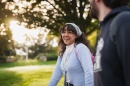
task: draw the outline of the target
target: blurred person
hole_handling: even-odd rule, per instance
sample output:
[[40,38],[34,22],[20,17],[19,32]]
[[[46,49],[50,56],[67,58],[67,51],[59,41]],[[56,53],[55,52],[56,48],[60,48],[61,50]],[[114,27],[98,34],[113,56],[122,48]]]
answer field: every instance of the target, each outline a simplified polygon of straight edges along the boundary
[[130,37],[130,9],[128,6],[128,2],[129,4],[130,0],[90,0],[91,13],[91,17],[92,17],[99,20],[100,22],[99,26],[100,28],[100,32],[99,34],[97,43],[96,48],[94,70],[94,76],[95,86],[130,86]]
[[94,81],[93,74],[93,64],[91,58],[91,53],[88,47],[88,44],[83,33],[82,33],[80,29],[76,24],[72,23],[67,23],[63,26],[64,27],[60,29],[61,37],[59,41],[59,54],[55,68],[53,72],[49,83],[48,86],[56,86],[63,75],[64,75],[64,86],[93,86]]

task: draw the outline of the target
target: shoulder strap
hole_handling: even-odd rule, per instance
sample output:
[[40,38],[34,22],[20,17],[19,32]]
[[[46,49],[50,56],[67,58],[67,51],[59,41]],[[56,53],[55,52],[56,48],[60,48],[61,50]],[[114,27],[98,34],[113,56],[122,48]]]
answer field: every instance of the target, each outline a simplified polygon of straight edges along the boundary
[[[91,59],[94,65],[94,56],[91,52]],[[75,47],[75,53],[78,58],[78,54]]]

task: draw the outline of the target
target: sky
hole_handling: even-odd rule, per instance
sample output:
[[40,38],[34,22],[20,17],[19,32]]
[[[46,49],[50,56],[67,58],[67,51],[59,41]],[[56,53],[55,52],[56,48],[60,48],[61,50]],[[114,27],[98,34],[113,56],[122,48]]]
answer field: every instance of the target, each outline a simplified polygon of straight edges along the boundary
[[[17,21],[11,21],[10,24],[10,29],[12,30],[13,38],[17,43],[22,44],[26,42],[26,35],[25,37],[26,33],[28,36],[36,37],[37,39],[38,35],[38,34],[40,30],[41,29],[28,29],[23,26],[19,26],[17,23],[19,22]],[[54,40],[53,47],[57,46],[57,42],[56,41],[58,40],[54,39],[53,42]],[[43,39],[44,42],[46,38],[48,33],[43,32],[43,33],[45,36]],[[32,44],[28,42],[28,45],[30,45]]]

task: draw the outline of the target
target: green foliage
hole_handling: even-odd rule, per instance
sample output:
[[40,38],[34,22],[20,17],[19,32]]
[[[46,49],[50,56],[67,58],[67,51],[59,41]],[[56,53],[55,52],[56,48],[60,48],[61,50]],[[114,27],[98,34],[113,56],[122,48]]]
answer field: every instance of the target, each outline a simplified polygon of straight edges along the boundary
[[0,55],[9,55],[10,51],[11,52],[15,53],[13,52],[14,44],[12,38],[12,33],[9,27],[7,26],[1,25],[0,28],[0,46],[1,44],[0,49]]
[[17,59],[17,57],[15,56],[0,56],[0,63],[11,62],[15,62]]
[[7,56],[0,56],[0,63],[6,62],[6,60]]
[[[17,17],[20,22],[24,22],[28,24],[26,26],[31,29],[32,28],[41,27],[45,27],[49,29],[50,29],[50,34],[52,34],[58,36],[59,34],[58,30],[67,22],[73,22],[77,24],[86,35],[88,35],[92,33],[96,28],[92,28],[95,27],[95,24],[92,24],[92,18],[88,15],[90,15],[89,0],[77,0],[79,1],[73,0],[61,0],[63,1],[57,0],[36,0],[36,2],[35,2],[32,0],[27,1],[27,0],[26,1],[31,4],[29,5],[31,6],[26,5],[22,3],[24,1],[19,1],[19,3],[23,4],[24,7],[20,9],[18,4],[15,1],[7,4],[11,5],[9,6],[14,5],[14,8],[9,10],[15,11],[14,10],[18,12],[16,13],[14,13]],[[22,9],[22,13],[21,11]],[[94,21],[93,23],[95,23]]]
[[39,59],[42,55],[45,55],[43,53],[39,53],[35,58],[35,59]]
[[[0,2],[0,10],[2,14],[0,16],[0,24],[4,23],[2,24],[8,25],[11,19],[17,19],[23,24],[22,22],[26,23],[26,27],[30,29],[40,27],[44,27],[50,30],[50,34],[52,34],[56,36],[59,36],[59,28],[60,28],[67,22],[73,22],[77,24],[85,34],[87,38],[87,36],[88,36],[97,29],[97,21],[92,22],[93,19],[88,15],[90,15],[89,0],[77,0],[79,1],[73,0],[68,0],[70,1],[65,0],[59,1],[61,0],[36,0],[36,2],[33,0],[25,0],[30,4],[24,4],[25,1],[19,1],[19,3],[16,3],[18,2],[12,0],[11,2]],[[32,49],[34,53],[29,53],[30,56],[28,56],[32,58],[36,56],[40,50],[36,50],[39,49],[41,49],[42,50],[38,43]],[[19,4],[20,3],[24,6],[22,7],[18,7],[20,6]],[[42,52],[41,50],[40,54]],[[48,51],[50,52],[49,49]],[[93,40],[92,38],[91,40]],[[48,48],[50,48],[49,46]]]
[[[42,55],[40,54],[44,54],[47,58],[49,61],[51,57],[53,59],[54,56],[54,60],[58,52],[58,47],[53,47],[51,44],[47,43],[46,44],[42,44],[38,46],[34,46],[36,45],[30,47],[29,49],[33,51],[33,53],[29,53],[29,57],[33,58],[31,59],[36,58],[40,58],[38,57]],[[51,55],[45,54],[49,52],[49,53]]]
[[[7,9],[8,5],[7,4],[7,3],[0,1],[0,13],[1,11],[0,18],[0,26],[3,22],[3,24],[8,25],[9,25],[11,19],[12,19],[16,16],[12,15],[14,14],[11,10]],[[7,7],[6,7],[6,6],[7,6]]]
[[48,53],[50,52],[44,54],[48,57],[47,58],[48,61],[53,60],[57,60],[58,56],[58,54],[56,53]]
[[97,34],[97,30],[95,31],[89,36],[88,37],[89,42],[90,40],[90,47],[91,45],[90,49],[92,53],[94,51],[94,49],[96,42]]

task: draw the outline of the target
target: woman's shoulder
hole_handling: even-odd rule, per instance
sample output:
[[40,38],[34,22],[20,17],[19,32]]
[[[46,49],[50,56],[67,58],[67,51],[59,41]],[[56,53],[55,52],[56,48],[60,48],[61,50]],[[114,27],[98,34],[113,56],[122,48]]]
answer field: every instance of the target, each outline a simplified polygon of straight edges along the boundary
[[80,43],[76,45],[76,48],[80,49],[79,48],[87,47],[85,44],[81,43]]

